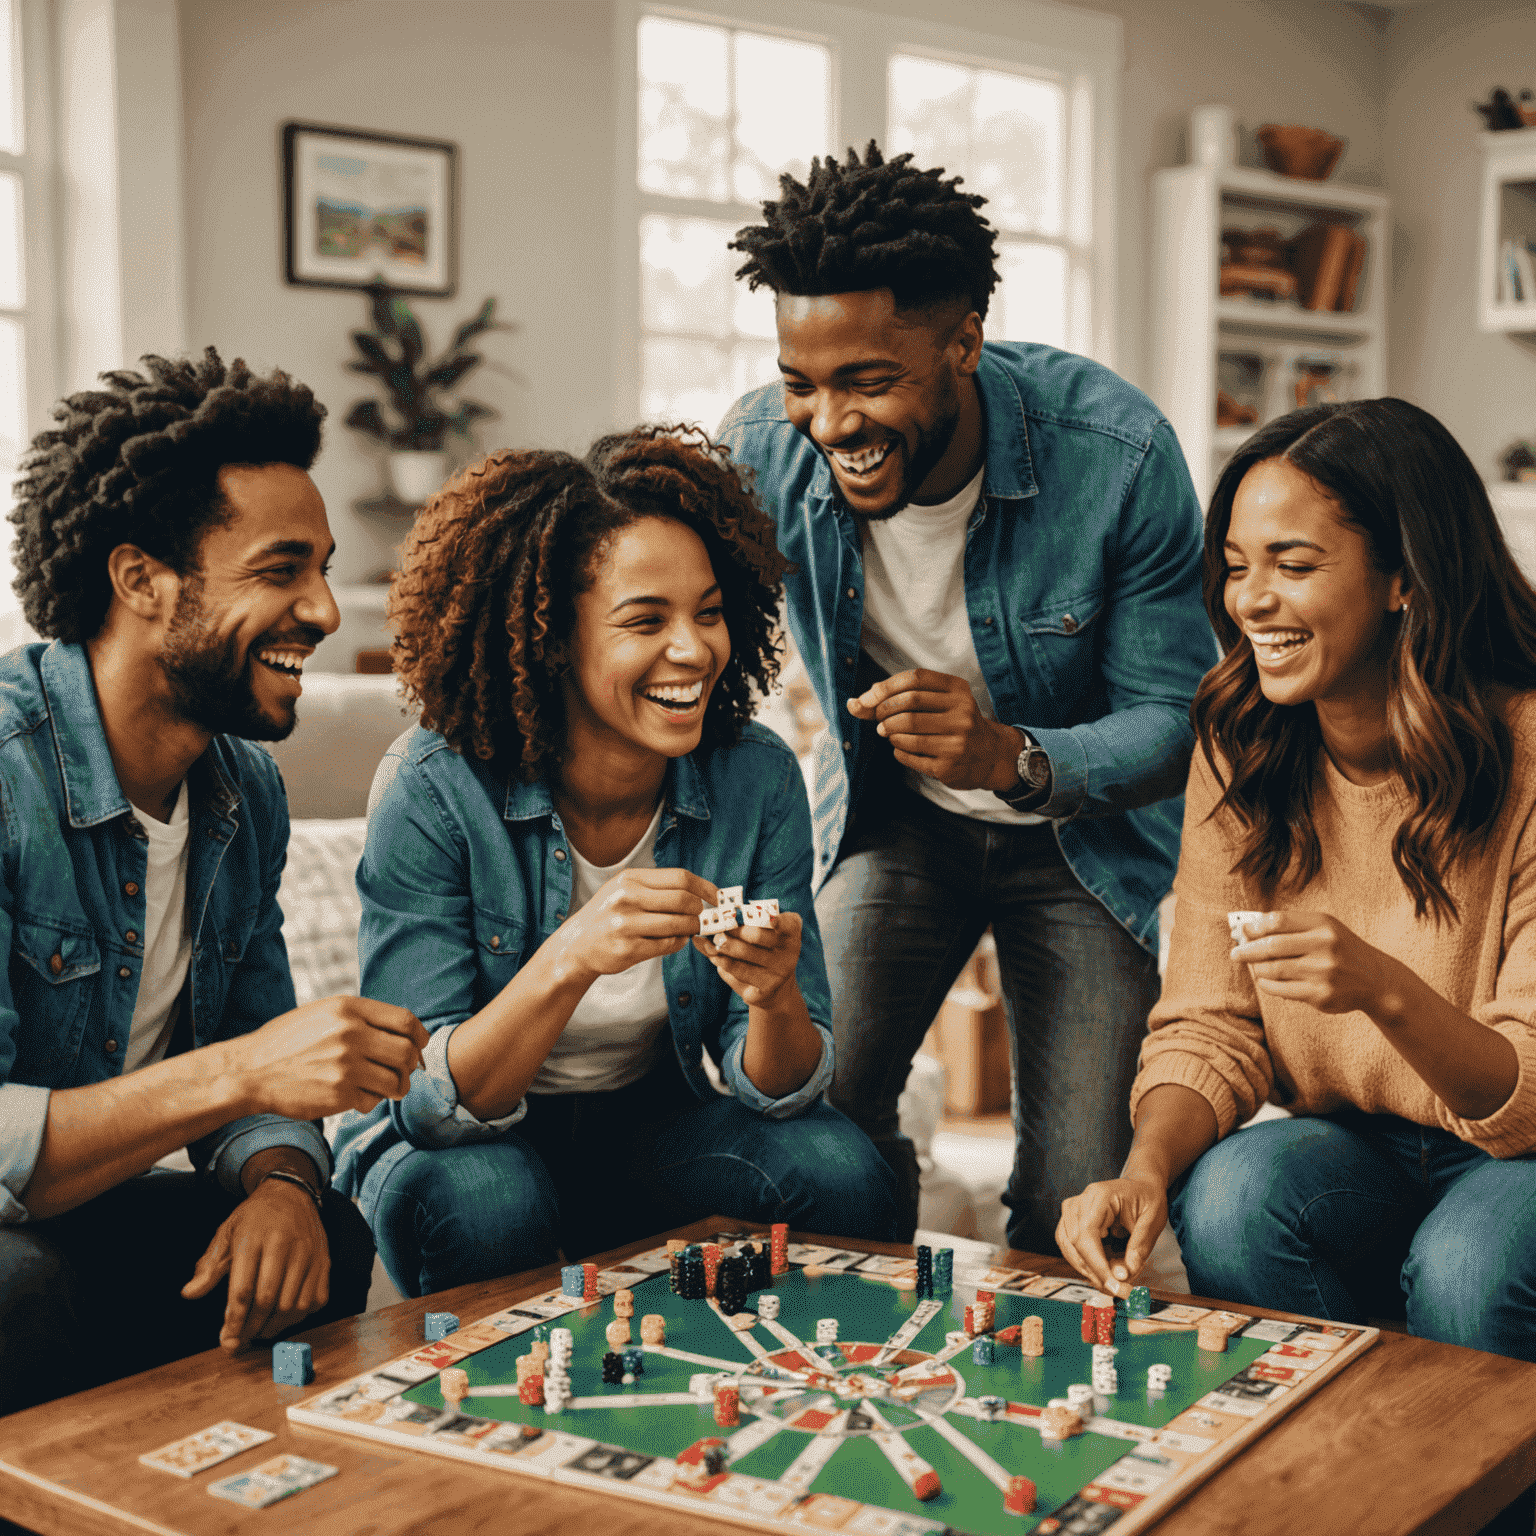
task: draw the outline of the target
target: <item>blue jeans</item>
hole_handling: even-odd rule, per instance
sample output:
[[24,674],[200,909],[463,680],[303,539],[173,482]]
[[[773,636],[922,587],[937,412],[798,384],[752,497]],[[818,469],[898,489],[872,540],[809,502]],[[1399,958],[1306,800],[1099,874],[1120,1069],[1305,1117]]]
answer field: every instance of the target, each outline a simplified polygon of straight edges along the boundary
[[1066,864],[1049,824],[1018,827],[987,823],[949,812],[905,789],[879,814],[862,814],[816,903],[832,990],[836,1070],[830,1100],[868,1134],[898,1175],[903,1239],[909,1238],[917,1218],[919,1172],[912,1143],[899,1129],[897,1104],[914,1056],[949,989],[989,924],[993,927],[1010,1030],[1016,1158],[1003,1203],[1011,1210],[1006,1236],[1013,1247],[1051,1254],[1062,1200],[1091,1182],[1117,1176],[1132,1140],[1127,1105],[1147,1016],[1160,991],[1155,961],[1079,882]]
[[1346,1110],[1324,1117],[1266,1121],[1234,1134],[1210,1149],[1171,1191],[1170,1212],[1194,1293],[1348,1322],[1403,1312],[1413,1335],[1536,1362],[1536,1157],[1499,1160],[1440,1129],[1421,1126],[1392,1115]]
[[688,1087],[668,1047],[662,1063],[637,1084],[602,1094],[530,1095],[525,1119],[494,1140],[442,1150],[415,1150],[366,1179],[360,1200],[388,1274],[404,1295],[418,1296],[551,1263],[563,1251],[568,1261],[711,1214],[835,1235],[890,1241],[896,1229],[894,1178],[873,1146],[845,1117],[821,1101],[794,1119],[770,1119],[725,1095],[701,1102]]

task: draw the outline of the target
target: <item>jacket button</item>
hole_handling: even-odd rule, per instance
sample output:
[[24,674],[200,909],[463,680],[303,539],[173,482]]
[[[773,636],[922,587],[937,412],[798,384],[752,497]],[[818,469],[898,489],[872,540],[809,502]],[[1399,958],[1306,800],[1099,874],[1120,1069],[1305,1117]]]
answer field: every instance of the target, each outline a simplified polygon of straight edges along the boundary
[[108,1039],[105,1043],[105,1050],[110,1054],[115,1053],[118,1048],[118,1042],[114,1039]]
[[124,884],[123,888],[124,894],[130,897],[138,896],[140,889],[139,883],[133,881],[129,881]]
[[842,744],[844,751],[851,751],[851,741],[846,739],[845,739]]
[[990,628],[993,624],[993,619],[990,615],[983,619],[983,625]]
[[557,848],[553,852],[553,858],[558,862],[565,862],[566,858],[566,854],[563,849]]
[[851,586],[846,589],[846,595],[849,600],[857,600],[857,589]]
[[118,974],[120,978],[125,979],[129,978],[132,974],[131,968],[123,966],[118,969]]
[[57,975],[61,973],[64,967],[64,962],[60,953],[55,953],[50,957],[49,964],[50,969],[53,974]]
[[139,937],[138,933],[134,930],[130,929],[125,932],[125,941],[131,944],[136,943]]
[[1075,633],[1079,626],[1073,615],[1069,613],[1063,616],[1062,623],[1062,629],[1064,633],[1070,634]]
[[683,991],[677,994],[677,1000],[680,1005],[685,1006],[691,1004],[691,992]]
[[844,664],[850,666],[855,665],[855,658],[852,656],[844,656]]
[[489,946],[493,949],[499,949],[500,940],[498,935],[492,935],[489,940]]

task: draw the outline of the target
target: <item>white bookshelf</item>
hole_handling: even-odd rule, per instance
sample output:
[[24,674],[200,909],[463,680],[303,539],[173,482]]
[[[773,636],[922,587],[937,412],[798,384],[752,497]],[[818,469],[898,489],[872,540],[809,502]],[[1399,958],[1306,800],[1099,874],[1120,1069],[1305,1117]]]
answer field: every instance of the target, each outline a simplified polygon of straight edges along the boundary
[[1479,329],[1488,332],[1536,334],[1536,295],[1527,295],[1523,303],[1508,302],[1500,298],[1500,269],[1504,240],[1517,239],[1536,244],[1536,127],[1480,134],[1484,156],[1477,298]]
[[[1151,395],[1173,424],[1204,506],[1224,461],[1255,427],[1216,427],[1217,364],[1223,355],[1258,359],[1263,372],[1259,407],[1261,423],[1294,407],[1293,370],[1299,357],[1334,355],[1352,369],[1339,391],[1357,398],[1385,393],[1385,314],[1389,241],[1388,198],[1372,189],[1286,177],[1266,170],[1195,165],[1159,170],[1153,178]],[[1353,312],[1309,312],[1297,302],[1219,297],[1220,236],[1223,228],[1275,226],[1286,238],[1321,220],[1346,223],[1366,238],[1369,246]]]

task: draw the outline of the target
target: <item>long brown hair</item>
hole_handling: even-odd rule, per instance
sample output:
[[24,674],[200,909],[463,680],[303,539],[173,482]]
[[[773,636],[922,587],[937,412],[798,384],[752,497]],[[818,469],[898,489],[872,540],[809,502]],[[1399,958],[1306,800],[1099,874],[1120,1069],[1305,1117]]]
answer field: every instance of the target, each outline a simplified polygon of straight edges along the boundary
[[1512,745],[1491,693],[1494,687],[1536,688],[1536,595],[1509,553],[1481,481],[1460,445],[1434,417],[1401,399],[1385,398],[1298,410],[1263,427],[1227,462],[1206,519],[1203,580],[1206,609],[1226,656],[1199,685],[1190,713],[1202,750],[1225,791],[1213,814],[1230,811],[1246,831],[1235,872],[1256,880],[1267,895],[1286,877],[1305,885],[1321,868],[1321,850],[1312,820],[1313,787],[1322,739],[1314,705],[1272,705],[1263,695],[1252,647],[1225,609],[1226,544],[1235,495],[1247,471],[1265,460],[1284,458],[1331,495],[1345,521],[1361,530],[1378,570],[1403,574],[1411,599],[1401,616],[1389,656],[1387,710],[1390,761],[1411,806],[1392,840],[1393,862],[1420,915],[1454,920],[1457,910],[1444,881],[1451,865],[1487,833],[1505,803],[1512,766]]
[[422,510],[407,540],[389,601],[395,670],[421,709],[421,720],[461,753],[494,762],[499,770],[530,783],[558,762],[566,732],[561,682],[575,625],[575,605],[614,534],[644,517],[660,516],[682,523],[701,537],[718,582],[733,649],[705,708],[702,747],[734,745],[754,708],[753,689],[766,696],[778,673],[777,611],[786,562],[775,548],[772,523],[757,506],[725,450],[696,430],[644,427],[600,440],[584,462],[560,451],[498,451],[457,474]]

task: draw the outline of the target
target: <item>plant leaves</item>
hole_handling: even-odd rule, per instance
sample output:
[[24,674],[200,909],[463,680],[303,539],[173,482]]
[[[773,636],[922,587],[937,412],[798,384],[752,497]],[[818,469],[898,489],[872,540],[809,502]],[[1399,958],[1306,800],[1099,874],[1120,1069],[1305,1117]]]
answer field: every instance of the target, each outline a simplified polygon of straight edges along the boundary
[[463,344],[477,335],[490,330],[510,330],[512,327],[494,319],[495,298],[491,297],[486,299],[477,315],[462,324],[456,333],[450,351],[457,351]]
[[481,362],[480,355],[472,353],[459,353],[443,360],[429,369],[424,378],[424,383],[431,387],[449,389]]
[[424,342],[421,328],[417,319],[406,300],[397,296],[394,301],[394,314],[396,325],[396,333],[401,343],[404,359],[413,370],[422,357],[424,350]]
[[383,283],[374,283],[367,288],[375,331],[385,336],[394,336],[396,329],[392,300],[393,296],[391,290]]
[[344,419],[344,425],[385,441],[389,440],[391,436],[384,422],[379,403],[374,399],[356,401]]
[[[362,356],[380,366],[374,371],[381,371],[392,361],[381,337],[371,332],[363,331],[353,331],[350,336]],[[364,368],[356,371],[369,371]]]

